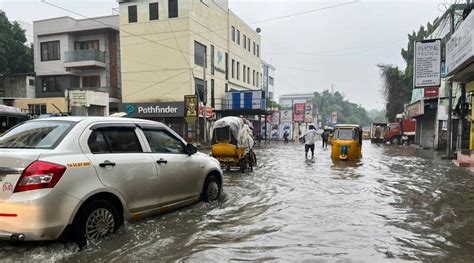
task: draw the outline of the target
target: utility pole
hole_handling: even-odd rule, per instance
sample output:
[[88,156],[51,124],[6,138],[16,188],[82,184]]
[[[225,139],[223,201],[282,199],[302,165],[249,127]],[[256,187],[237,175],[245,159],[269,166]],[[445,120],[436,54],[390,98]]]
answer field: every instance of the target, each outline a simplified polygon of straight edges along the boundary
[[[448,111],[447,132],[447,157],[450,158],[452,157],[452,137],[453,139],[452,130],[453,126],[452,119],[452,88],[453,84],[451,81],[447,81],[449,82],[446,82],[446,87],[448,90]],[[454,14],[455,10],[454,6],[451,6],[450,15],[450,38],[454,32]]]
[[207,107],[206,109],[207,101],[207,84],[206,77],[207,59],[207,51],[204,55],[204,60],[203,75],[204,85],[203,106],[204,104],[203,116],[204,136],[203,134],[204,139],[204,143],[207,143]]

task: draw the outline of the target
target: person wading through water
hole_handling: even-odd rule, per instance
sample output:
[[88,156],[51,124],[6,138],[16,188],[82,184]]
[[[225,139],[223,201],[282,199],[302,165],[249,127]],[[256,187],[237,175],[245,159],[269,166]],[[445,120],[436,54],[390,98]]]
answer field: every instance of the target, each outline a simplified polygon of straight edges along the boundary
[[305,157],[308,158],[308,151],[311,150],[312,155],[311,159],[315,158],[314,157],[315,142],[317,133],[315,127],[312,123],[304,136],[305,144]]
[[322,139],[322,146],[323,148],[327,148],[328,141],[329,137],[329,133],[328,131],[324,131],[321,135]]

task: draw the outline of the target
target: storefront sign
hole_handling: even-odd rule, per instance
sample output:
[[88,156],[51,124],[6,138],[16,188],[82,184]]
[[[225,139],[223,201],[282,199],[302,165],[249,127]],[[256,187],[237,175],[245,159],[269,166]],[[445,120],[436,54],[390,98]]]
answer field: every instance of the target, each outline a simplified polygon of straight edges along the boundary
[[186,112],[185,116],[188,117],[197,117],[197,105],[198,107],[197,99],[197,95],[188,95],[184,96]]
[[415,88],[428,87],[440,87],[441,71],[441,39],[436,39],[432,40],[417,41],[415,44],[415,48],[414,55],[415,59],[414,72],[414,84]]
[[409,105],[406,108],[407,113],[409,118],[411,118],[419,116],[424,114],[424,102],[425,101],[421,100],[417,102]]
[[87,92],[84,90],[71,90],[69,94],[70,96],[70,106],[74,106],[83,107],[87,106]]
[[305,103],[296,103],[295,102],[294,107],[293,121],[298,122],[302,122],[304,121],[305,109]]
[[439,93],[439,88],[437,87],[430,87],[428,88],[424,88],[424,96],[425,98],[434,97],[438,97]]
[[184,102],[163,102],[161,103],[125,103],[121,104],[121,111],[127,112],[128,117],[145,118],[152,117],[162,118],[171,117],[185,117],[185,107]]
[[446,46],[446,66],[448,75],[451,74],[462,66],[466,62],[474,57],[474,46],[473,42],[474,32],[474,14],[472,11],[465,20],[461,24],[451,37]]

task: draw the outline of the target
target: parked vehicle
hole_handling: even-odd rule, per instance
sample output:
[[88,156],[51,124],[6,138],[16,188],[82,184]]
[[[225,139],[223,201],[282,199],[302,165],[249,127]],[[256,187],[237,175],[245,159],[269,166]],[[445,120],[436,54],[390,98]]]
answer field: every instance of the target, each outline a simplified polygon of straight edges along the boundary
[[0,135],[9,129],[13,127],[18,124],[28,120],[30,118],[29,117],[26,113],[22,113],[20,109],[3,105],[0,105]]
[[371,143],[383,143],[384,141],[384,137],[385,131],[387,128],[387,123],[372,123],[370,131],[370,137]]
[[357,160],[362,158],[362,143],[363,139],[362,134],[362,129],[359,125],[347,124],[341,124],[336,126],[333,132],[331,159],[336,160]]
[[252,149],[254,142],[250,135],[251,133],[245,131],[246,128],[244,120],[238,117],[224,117],[214,123],[212,130],[212,138],[211,155],[217,159],[223,167],[229,170],[232,168],[239,168],[241,172],[252,171],[257,161],[256,156]]
[[222,171],[217,160],[197,151],[195,146],[187,143],[178,135],[166,126],[157,122],[135,119],[103,117],[55,117],[55,118],[31,120],[17,126],[0,137],[0,239],[18,241],[39,241],[70,237],[82,247],[87,241],[96,242],[112,234],[123,224],[124,220],[135,220],[157,214],[200,201],[216,201],[221,194],[223,184]]
[[409,120],[402,118],[398,119],[397,118],[397,122],[389,123],[386,130],[384,134],[384,142],[389,142],[392,144],[400,144],[403,140],[403,142],[408,144],[413,143],[415,138],[416,124],[416,120]]

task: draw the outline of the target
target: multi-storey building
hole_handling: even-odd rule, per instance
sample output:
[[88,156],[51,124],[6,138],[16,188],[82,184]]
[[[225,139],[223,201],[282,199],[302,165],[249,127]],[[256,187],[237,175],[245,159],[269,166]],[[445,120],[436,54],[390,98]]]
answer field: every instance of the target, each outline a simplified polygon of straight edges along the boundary
[[[217,112],[222,111],[229,103],[225,101],[225,93],[229,91],[238,91],[259,90],[262,80],[260,58],[261,50],[260,35],[229,9],[227,0],[156,0],[130,1],[120,0],[120,15],[123,98],[123,108],[133,117],[154,119],[166,123],[183,136],[188,137],[189,126],[185,120],[184,103],[184,95],[198,95],[200,102],[205,102]],[[142,110],[150,107],[157,110]],[[173,110],[166,110],[169,106]]]
[[263,77],[262,88],[265,92],[270,100],[274,100],[275,86],[275,74],[276,68],[272,65],[262,60],[262,71]]
[[37,115],[55,112],[69,113],[73,115],[92,116],[108,115],[109,111],[117,111],[121,95],[120,52],[118,24],[119,20],[118,15],[78,20],[70,17],[62,17],[37,21],[33,23],[34,39],[34,64],[36,75],[36,83],[35,98],[16,99],[14,105]]

